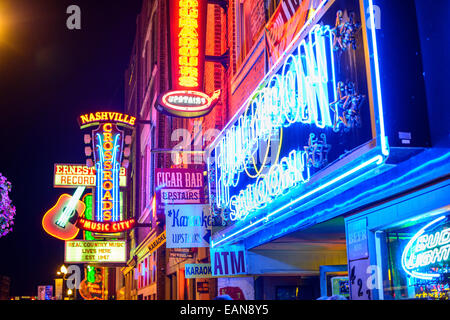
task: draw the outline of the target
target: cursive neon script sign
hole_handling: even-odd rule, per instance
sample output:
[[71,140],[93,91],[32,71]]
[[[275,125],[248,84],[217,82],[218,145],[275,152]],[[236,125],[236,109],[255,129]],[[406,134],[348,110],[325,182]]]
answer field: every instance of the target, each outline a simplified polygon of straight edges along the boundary
[[426,280],[430,280],[441,276],[441,274],[435,271],[429,272],[425,272],[425,268],[431,269],[430,267],[435,264],[448,261],[450,250],[450,228],[443,228],[442,230],[431,233],[426,233],[427,230],[438,223],[443,221],[446,217],[442,216],[429,223],[419,230],[410,240],[403,251],[401,261],[402,267],[406,273],[413,277]]
[[[232,214],[231,219],[244,219],[250,211],[259,208],[287,189],[298,183],[303,183],[309,181],[309,170],[305,165],[306,153],[293,151],[289,156],[281,159],[280,163],[269,170],[269,174],[265,177],[260,177],[254,185],[250,185],[237,196],[230,197],[230,188],[238,185],[240,175],[244,170],[258,148],[259,141],[266,139],[282,127],[288,127],[296,123],[300,123],[322,129],[333,126],[333,117],[330,104],[337,99],[337,87],[335,73],[332,32],[329,26],[315,25],[293,54],[288,55],[279,72],[271,77],[263,88],[257,91],[247,105],[247,112],[238,118],[235,125],[229,128],[218,142],[214,150],[215,154],[215,169],[217,173],[216,185],[217,195],[217,206],[221,208],[232,207],[232,212],[240,214]],[[275,188],[268,186],[274,184]]]

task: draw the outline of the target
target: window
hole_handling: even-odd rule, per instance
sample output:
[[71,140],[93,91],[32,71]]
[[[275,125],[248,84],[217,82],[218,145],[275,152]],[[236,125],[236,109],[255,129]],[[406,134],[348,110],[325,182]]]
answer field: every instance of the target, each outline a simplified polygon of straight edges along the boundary
[[[282,0],[265,0],[265,6],[266,14],[267,18],[273,17],[272,16],[276,10],[278,6],[281,1]],[[302,0],[297,0],[300,1]]]
[[235,38],[235,56],[238,66],[243,62],[254,45],[261,35],[261,33],[266,22],[265,4],[263,0],[235,0],[235,29],[236,33]]
[[438,300],[448,300],[450,297],[450,266],[449,262],[450,240],[450,220],[448,216],[435,217],[419,222],[406,223],[399,228],[388,230],[386,234],[387,257],[388,261],[387,281],[384,281],[384,289],[385,299],[415,299]]

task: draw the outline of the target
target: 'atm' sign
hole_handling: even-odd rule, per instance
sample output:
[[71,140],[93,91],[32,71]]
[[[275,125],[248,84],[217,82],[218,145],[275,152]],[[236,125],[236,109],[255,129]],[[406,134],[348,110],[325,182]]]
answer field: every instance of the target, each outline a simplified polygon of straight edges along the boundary
[[226,276],[243,275],[248,273],[247,267],[247,263],[246,252],[244,247],[240,245],[235,245],[216,249],[210,248],[211,253],[211,257],[212,275],[220,277],[221,276]]

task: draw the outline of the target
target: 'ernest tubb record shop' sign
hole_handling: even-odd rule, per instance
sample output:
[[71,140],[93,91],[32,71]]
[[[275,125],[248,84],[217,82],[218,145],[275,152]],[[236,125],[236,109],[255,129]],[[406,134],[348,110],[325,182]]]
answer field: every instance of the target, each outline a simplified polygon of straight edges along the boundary
[[210,96],[203,92],[204,88],[205,53],[207,9],[208,0],[168,0],[169,5],[170,25],[170,45],[171,67],[170,74],[171,90],[163,93],[159,96],[157,108],[162,112],[171,116],[193,118],[205,116],[209,113],[218,101],[220,96],[220,90],[218,90]]

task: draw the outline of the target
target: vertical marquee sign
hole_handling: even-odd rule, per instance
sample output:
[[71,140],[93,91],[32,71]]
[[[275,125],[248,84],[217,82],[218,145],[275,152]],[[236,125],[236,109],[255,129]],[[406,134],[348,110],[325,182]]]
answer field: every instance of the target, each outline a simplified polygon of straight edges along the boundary
[[[92,142],[93,158],[93,164],[96,178],[94,202],[95,202],[95,208],[92,216],[93,220],[82,218],[78,219],[77,226],[82,229],[90,232],[107,233],[122,232],[130,229],[135,226],[135,220],[131,219],[125,221],[121,220],[120,203],[120,174],[125,141],[125,130],[132,130],[135,124],[135,118],[131,116],[115,112],[98,112],[82,115],[79,119],[80,128],[96,127],[92,131],[90,136],[87,140]],[[119,125],[125,129],[119,129]]]
[[98,129],[93,131],[93,136],[96,176],[97,185],[96,186],[96,206],[95,219],[100,222],[107,221],[116,221],[120,220],[119,177],[121,159],[123,147],[123,131],[117,128],[117,126],[111,123],[105,123],[100,125]]
[[219,99],[220,94],[220,90],[216,91],[211,97],[203,92],[203,84],[205,64],[206,28],[207,12],[207,0],[169,0],[170,29],[171,83],[171,90],[162,94],[159,98],[159,110],[167,114],[173,116],[194,118],[203,116],[210,112]]

